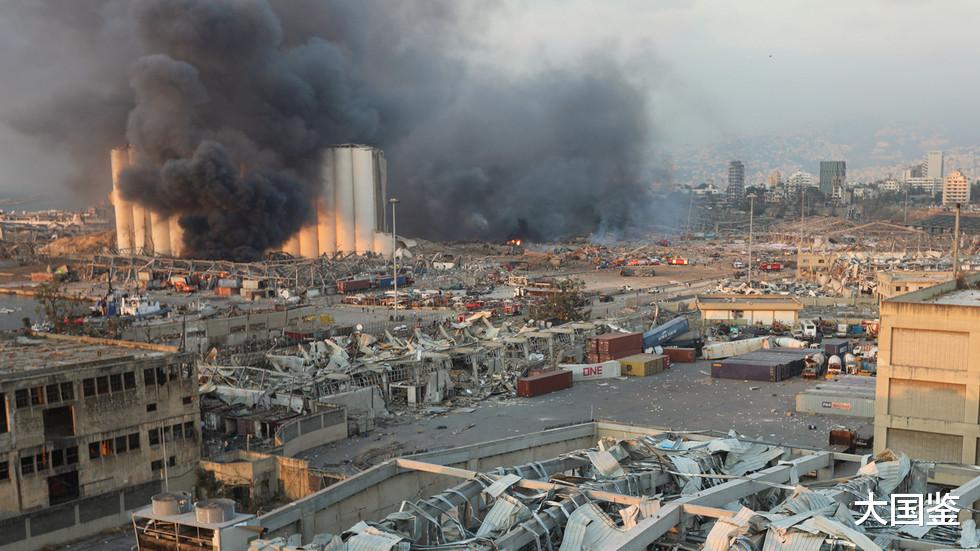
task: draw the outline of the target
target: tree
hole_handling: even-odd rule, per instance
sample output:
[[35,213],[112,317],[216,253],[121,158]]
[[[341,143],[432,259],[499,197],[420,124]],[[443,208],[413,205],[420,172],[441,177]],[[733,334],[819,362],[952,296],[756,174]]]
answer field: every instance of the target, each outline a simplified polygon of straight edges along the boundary
[[541,301],[533,305],[530,310],[534,319],[551,321],[561,323],[586,319],[587,312],[585,310],[586,302],[581,294],[585,286],[583,281],[578,279],[565,279],[556,282],[557,292],[551,293]]
[[67,296],[65,291],[66,287],[65,282],[56,279],[50,282],[41,283],[35,289],[34,298],[37,303],[38,314],[44,317],[53,327],[55,332],[65,332],[71,327],[70,320],[74,313],[74,304]]

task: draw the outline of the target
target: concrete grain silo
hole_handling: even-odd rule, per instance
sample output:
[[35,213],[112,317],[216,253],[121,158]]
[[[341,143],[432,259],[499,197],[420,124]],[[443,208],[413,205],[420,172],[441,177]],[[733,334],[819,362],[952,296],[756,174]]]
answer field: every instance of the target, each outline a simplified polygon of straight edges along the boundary
[[116,148],[111,150],[110,157],[112,181],[112,190],[111,199],[114,209],[116,229],[116,249],[121,254],[132,254],[134,250],[134,230],[133,207],[132,203],[122,198],[120,187],[120,176],[123,170],[128,167],[130,163],[129,148]]

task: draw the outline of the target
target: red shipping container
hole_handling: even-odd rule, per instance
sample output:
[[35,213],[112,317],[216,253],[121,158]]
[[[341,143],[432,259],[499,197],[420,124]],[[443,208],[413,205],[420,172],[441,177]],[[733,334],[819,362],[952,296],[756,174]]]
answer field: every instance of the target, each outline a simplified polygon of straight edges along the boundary
[[555,370],[532,376],[524,377],[518,379],[518,384],[517,395],[523,397],[533,397],[568,388],[572,386],[572,375],[571,371],[559,370]]
[[668,356],[673,363],[691,363],[696,361],[695,348],[665,347],[664,349],[664,354]]
[[595,355],[597,362],[589,362],[592,363],[600,363],[613,360],[616,360],[640,353],[632,351],[625,350],[620,352],[610,353],[600,353]]
[[589,352],[586,356],[587,362],[593,364],[597,363],[601,363],[600,358],[599,360],[600,356],[597,352]]
[[597,347],[597,351],[601,354],[624,354],[620,358],[642,352],[643,337],[641,333],[608,333],[594,337]]

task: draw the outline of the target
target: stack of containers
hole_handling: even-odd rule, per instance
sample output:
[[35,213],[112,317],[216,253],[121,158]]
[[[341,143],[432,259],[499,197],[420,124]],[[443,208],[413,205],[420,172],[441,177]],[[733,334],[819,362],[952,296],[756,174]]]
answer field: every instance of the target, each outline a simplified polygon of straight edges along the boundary
[[241,285],[240,281],[236,278],[223,278],[218,280],[218,285],[216,289],[216,293],[218,296],[229,297],[235,294],[239,294],[239,289]]
[[784,380],[800,375],[805,365],[805,357],[813,351],[805,349],[776,348],[757,351],[731,357],[721,361],[712,363],[711,378],[743,379],[776,382]]
[[629,356],[642,353],[643,338],[641,333],[608,333],[588,339],[586,350],[588,363],[600,363],[613,360],[617,360]]

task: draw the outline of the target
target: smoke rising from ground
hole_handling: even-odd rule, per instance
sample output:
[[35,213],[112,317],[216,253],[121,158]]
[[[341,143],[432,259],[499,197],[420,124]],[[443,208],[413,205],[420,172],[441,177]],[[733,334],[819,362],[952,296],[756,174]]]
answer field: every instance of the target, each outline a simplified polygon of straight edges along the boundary
[[[86,2],[85,17],[69,19],[79,36],[98,35],[104,39],[70,48],[80,67],[100,67],[99,58],[114,60],[116,72],[102,68],[97,84],[65,82],[57,97],[16,121],[17,127],[51,145],[74,151],[80,160],[106,162],[108,148],[127,140],[137,151],[138,165],[123,173],[123,195],[155,210],[180,214],[188,251],[194,256],[252,259],[282,242],[313,217],[312,203],[319,190],[319,153],[326,144],[357,142],[382,147],[388,159],[389,193],[400,198],[399,233],[437,239],[504,239],[525,219],[528,231],[546,239],[631,228],[646,223],[651,173],[643,163],[652,139],[645,93],[622,66],[603,55],[518,76],[466,59],[480,45],[469,37],[487,16],[483,2],[337,2],[313,0],[140,0],[132,2]],[[39,18],[49,32],[70,23],[50,15],[63,3],[51,2],[27,17]],[[97,131],[89,135],[72,128],[80,118],[98,118]],[[119,62],[119,44],[126,45],[125,62]],[[106,179],[89,184],[106,189]]]

